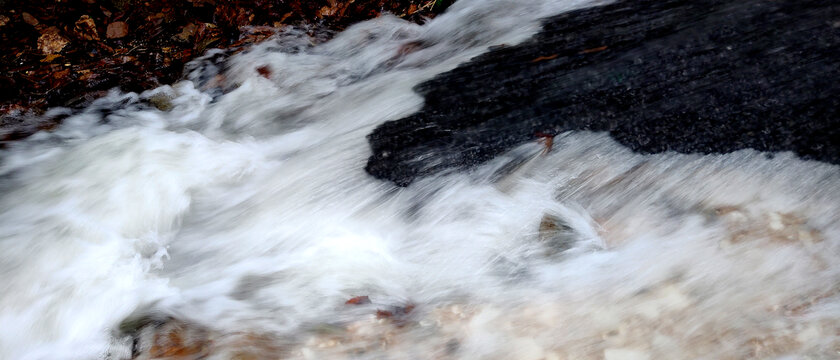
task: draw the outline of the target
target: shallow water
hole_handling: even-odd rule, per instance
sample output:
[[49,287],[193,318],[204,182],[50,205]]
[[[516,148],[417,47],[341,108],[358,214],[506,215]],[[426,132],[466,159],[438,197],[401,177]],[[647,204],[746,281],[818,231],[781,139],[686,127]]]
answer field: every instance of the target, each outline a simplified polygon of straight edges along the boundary
[[[0,171],[0,359],[122,359],[154,357],[154,336],[129,326],[137,318],[175,319],[206,339],[201,354],[214,358],[283,358],[632,359],[809,357],[831,359],[840,355],[840,166],[800,160],[788,153],[772,157],[748,150],[726,155],[633,154],[603,134],[580,132],[559,135],[548,154],[538,142],[524,145],[474,170],[429,177],[402,189],[364,173],[369,150],[365,136],[382,122],[408,116],[423,104],[411,87],[484,51],[488,46],[520,42],[539,29],[538,18],[588,4],[584,1],[459,1],[445,14],[420,27],[389,16],[363,23],[318,46],[294,29],[228,60],[214,52],[195,62],[187,81],[141,94],[114,93],[66,119],[60,128],[15,144],[3,151]],[[354,296],[369,296],[372,304],[346,305]],[[268,68],[268,79],[256,69]]]

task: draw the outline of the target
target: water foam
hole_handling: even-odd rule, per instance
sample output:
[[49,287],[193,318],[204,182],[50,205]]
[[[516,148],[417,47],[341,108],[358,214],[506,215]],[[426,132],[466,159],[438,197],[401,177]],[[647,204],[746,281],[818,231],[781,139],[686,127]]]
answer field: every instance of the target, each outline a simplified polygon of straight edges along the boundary
[[[800,160],[786,153],[771,159],[751,151],[715,156],[665,154],[646,156],[632,154],[602,134],[565,133],[546,156],[538,144],[527,144],[471,172],[430,177],[404,189],[371,178],[363,169],[369,153],[365,137],[379,123],[409,115],[423,104],[411,87],[496,45],[520,42],[539,29],[537,14],[544,16],[587,4],[582,2],[459,1],[443,15],[420,27],[388,16],[354,26],[325,44],[312,45],[302,33],[293,31],[220,62],[216,52],[195,61],[187,81],[139,94],[114,93],[69,118],[56,131],[38,134],[5,150],[0,171],[4,193],[0,201],[0,274],[0,358],[25,359],[131,358],[131,344],[117,329],[122,320],[141,313],[165,314],[223,333],[270,334],[289,357],[500,358],[700,357],[747,356],[759,339],[772,354],[807,354],[827,357],[837,346],[839,267],[832,261],[840,252],[838,220],[839,167]],[[312,347],[313,327],[365,323],[377,307],[400,306],[416,304],[417,325],[381,330],[392,333],[390,346],[380,347],[381,338],[371,335],[355,341],[378,344],[352,356],[346,347]],[[349,309],[343,302],[356,295],[370,295],[375,304]],[[172,110],[160,111],[149,103],[165,100]],[[268,79],[255,69],[269,67]],[[214,357],[228,359],[222,348]]]

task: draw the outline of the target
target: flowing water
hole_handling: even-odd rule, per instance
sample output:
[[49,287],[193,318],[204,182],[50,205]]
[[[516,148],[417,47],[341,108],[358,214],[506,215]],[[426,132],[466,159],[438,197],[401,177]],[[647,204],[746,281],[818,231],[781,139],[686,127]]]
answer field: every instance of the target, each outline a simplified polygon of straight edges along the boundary
[[[363,169],[370,152],[365,136],[382,122],[408,116],[423,104],[411,87],[486,50],[488,46],[521,42],[539,29],[539,17],[587,5],[587,1],[460,0],[445,14],[420,27],[389,16],[359,24],[317,46],[304,32],[292,30],[231,58],[215,51],[194,62],[186,81],[140,94],[115,92],[65,119],[57,130],[37,134],[2,151],[0,173],[0,359],[145,359],[158,357],[229,359],[313,358],[410,359],[524,359],[837,358],[840,354],[840,175],[838,166],[801,160],[785,152],[772,158],[750,150],[724,155],[636,155],[599,133],[576,132],[559,135],[547,154],[539,143],[526,144],[476,169],[428,177],[404,189],[371,177]],[[421,41],[426,47],[404,51]]]

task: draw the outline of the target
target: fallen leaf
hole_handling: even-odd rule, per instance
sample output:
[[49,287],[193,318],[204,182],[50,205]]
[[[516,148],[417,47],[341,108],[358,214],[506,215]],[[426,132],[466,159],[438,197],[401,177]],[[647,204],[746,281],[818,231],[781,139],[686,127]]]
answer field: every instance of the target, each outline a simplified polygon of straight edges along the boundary
[[62,51],[69,42],[67,39],[60,35],[59,29],[55,27],[51,27],[46,29],[38,39],[38,48],[45,54],[56,54]]
[[78,36],[85,40],[99,40],[99,38],[95,23],[91,17],[87,15],[82,15],[75,23],[74,30]]
[[357,296],[352,298],[345,302],[345,304],[353,305],[357,305],[370,304],[371,302],[368,296]]
[[207,330],[192,326],[186,323],[174,322],[169,326],[163,326],[156,330],[152,345],[148,350],[149,354],[152,358],[200,358],[210,345],[210,341],[207,337]]
[[[279,23],[284,23],[286,19],[288,19],[292,14],[293,16],[293,12],[290,12],[286,13],[280,18]],[[280,26],[276,25],[274,26],[278,26],[278,27]]]
[[191,37],[195,34],[196,29],[196,25],[192,23],[190,23],[183,27],[180,33],[174,36],[174,39],[183,42],[188,42]]
[[416,305],[410,303],[406,305],[406,306],[402,308],[402,312],[405,314],[407,314],[411,312],[415,309]]
[[135,61],[136,59],[136,57],[132,56],[121,56],[118,58],[119,62],[123,63],[123,64]]
[[39,25],[39,21],[33,16],[26,12],[22,12],[21,16],[24,22],[32,26],[35,26]]
[[10,20],[10,18],[4,15],[0,15],[0,27],[5,26]]
[[337,9],[328,6],[324,6],[319,10],[318,15],[320,17],[331,16],[335,14]]
[[544,56],[540,56],[530,61],[533,63],[546,60],[551,60],[556,58],[560,55],[558,54],[551,54],[553,55]]
[[128,26],[125,22],[119,21],[108,24],[106,34],[107,38],[111,39],[115,39],[125,37],[128,33]]
[[66,78],[69,75],[70,71],[69,69],[65,69],[65,70],[58,71],[51,74],[53,78],[54,79],[58,80],[62,80]]
[[264,77],[268,79],[270,79],[271,73],[271,71],[269,67],[267,66],[261,66],[256,69],[259,74]]
[[92,72],[91,70],[82,70],[80,71],[79,72],[79,76],[78,80],[85,81],[97,76],[97,74]]
[[400,306],[392,307],[391,310],[385,310],[377,309],[376,316],[379,319],[392,318],[400,326],[404,325],[406,322],[410,313],[417,307],[413,303],[409,303],[404,306]]
[[534,136],[538,137],[538,141],[542,143],[544,145],[544,149],[542,153],[544,155],[550,152],[552,148],[553,144],[553,140],[556,135],[541,132],[537,132]]
[[607,49],[607,46],[603,46],[599,47],[582,50],[579,54],[585,54],[599,52]]
[[49,54],[43,59],[39,61],[41,62],[48,63],[61,56],[62,55],[54,54]]
[[322,17],[338,15],[341,16],[343,12],[342,5],[341,3],[335,0],[327,0],[330,4],[321,8],[316,16],[323,18]]
[[217,42],[222,39],[219,37],[210,37],[197,42],[195,46],[195,52],[197,53],[201,53],[206,49]]

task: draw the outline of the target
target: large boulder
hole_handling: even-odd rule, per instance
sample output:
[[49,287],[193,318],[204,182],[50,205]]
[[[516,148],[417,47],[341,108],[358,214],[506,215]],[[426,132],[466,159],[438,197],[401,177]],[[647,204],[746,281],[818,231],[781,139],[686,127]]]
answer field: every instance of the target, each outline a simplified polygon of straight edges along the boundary
[[770,152],[793,151],[804,158],[840,163],[840,81],[840,3],[830,0],[632,0],[569,12],[547,19],[541,32],[531,40],[516,46],[499,47],[416,88],[425,98],[425,107],[413,116],[383,124],[368,136],[372,151],[366,170],[373,175],[405,186],[418,177],[443,170],[479,164],[516,145],[544,136],[572,130],[607,131],[618,141],[641,153],[666,151],[714,153],[749,148]]

